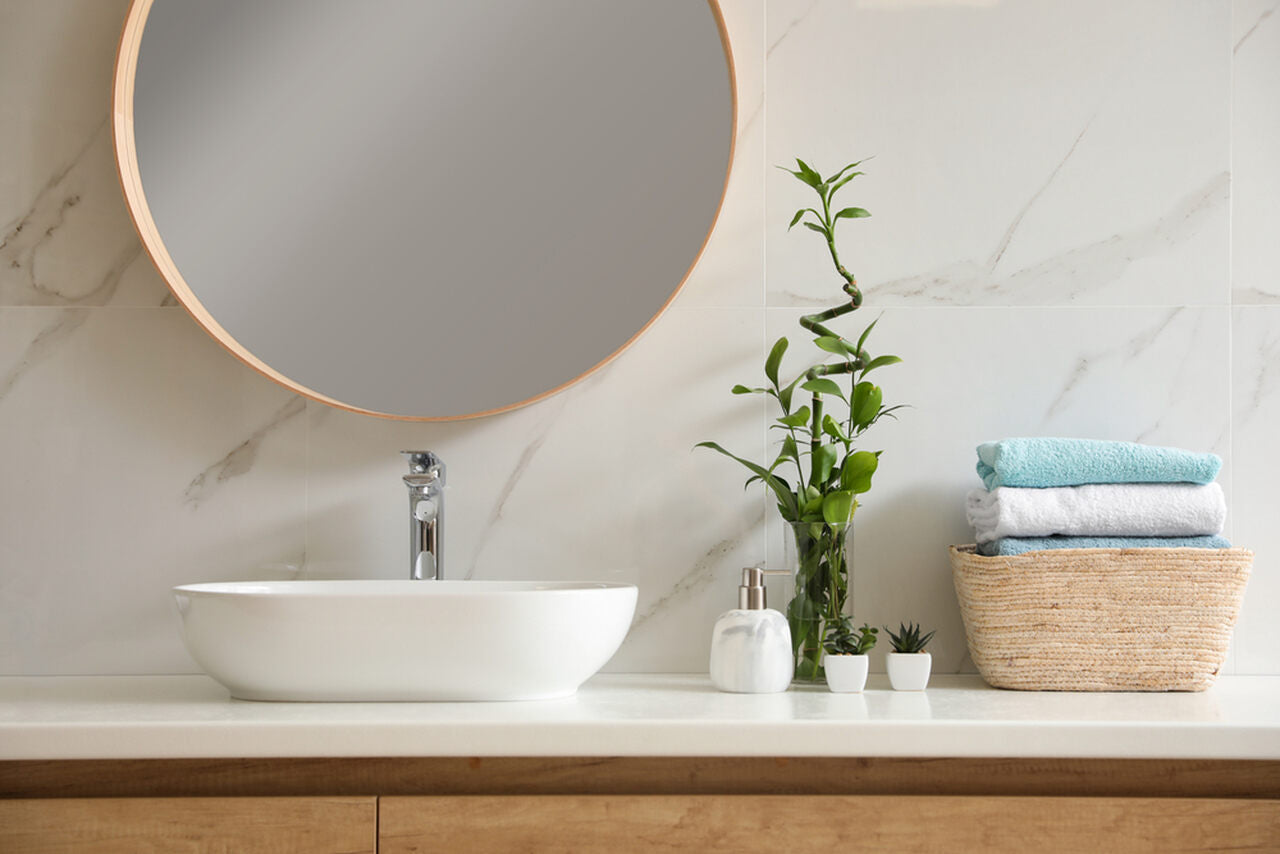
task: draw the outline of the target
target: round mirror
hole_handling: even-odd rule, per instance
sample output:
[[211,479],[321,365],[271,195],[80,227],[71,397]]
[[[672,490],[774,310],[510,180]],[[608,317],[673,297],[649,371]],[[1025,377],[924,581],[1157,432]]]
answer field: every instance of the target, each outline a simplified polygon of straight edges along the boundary
[[702,250],[721,205],[732,152],[734,120],[732,66],[717,5],[690,0],[135,0],[126,21],[113,89],[116,151],[126,198],[145,246],[176,295],[210,334],[250,365],[296,391],[333,405],[377,415],[428,420],[467,417],[511,409],[557,391],[607,362],[640,334],[673,298]]

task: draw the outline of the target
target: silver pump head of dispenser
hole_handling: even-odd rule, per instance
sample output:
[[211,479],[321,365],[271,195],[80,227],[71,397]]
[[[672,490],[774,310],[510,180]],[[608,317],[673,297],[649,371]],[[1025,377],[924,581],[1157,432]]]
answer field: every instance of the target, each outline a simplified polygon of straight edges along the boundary
[[742,571],[742,581],[739,587],[738,610],[763,610],[767,608],[767,594],[765,586],[765,578],[770,575],[791,575],[791,570],[769,570],[758,567],[744,567]]
[[765,571],[755,567],[748,567],[742,569],[742,581],[738,591],[738,608],[744,610],[762,610],[767,608],[767,592],[765,586]]

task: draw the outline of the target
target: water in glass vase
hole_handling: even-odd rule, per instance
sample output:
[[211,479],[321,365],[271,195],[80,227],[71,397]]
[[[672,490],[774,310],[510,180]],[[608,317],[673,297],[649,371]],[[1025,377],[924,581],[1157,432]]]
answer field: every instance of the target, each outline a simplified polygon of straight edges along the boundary
[[826,624],[837,620],[844,614],[849,588],[849,575],[852,540],[852,524],[809,523],[785,523],[789,530],[787,556],[788,566],[794,572],[795,591],[786,612],[790,626],[795,659],[795,683],[821,683],[826,680],[822,664],[822,639]]

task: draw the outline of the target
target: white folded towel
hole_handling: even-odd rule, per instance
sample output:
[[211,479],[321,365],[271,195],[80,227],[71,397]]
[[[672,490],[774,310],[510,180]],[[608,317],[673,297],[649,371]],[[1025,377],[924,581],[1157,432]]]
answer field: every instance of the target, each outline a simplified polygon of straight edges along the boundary
[[980,544],[1006,537],[1081,536],[1110,536],[1165,537],[1210,535],[1222,532],[1226,511],[1225,499],[1221,488],[1216,482],[1203,485],[1183,483],[1096,484],[1053,488],[1025,488],[999,487],[991,491],[979,489],[969,493],[966,506],[968,520],[975,530],[976,542]]

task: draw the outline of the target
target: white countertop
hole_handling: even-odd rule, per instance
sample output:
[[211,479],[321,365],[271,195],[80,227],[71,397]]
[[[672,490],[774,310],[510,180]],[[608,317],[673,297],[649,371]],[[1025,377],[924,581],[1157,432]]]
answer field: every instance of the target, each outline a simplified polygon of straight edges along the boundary
[[1073,694],[1000,691],[986,687],[977,676],[935,676],[926,692],[891,692],[882,676],[873,676],[864,694],[832,694],[824,688],[803,688],[776,695],[737,695],[715,692],[705,675],[599,674],[573,698],[552,701],[505,703],[263,703],[232,700],[221,686],[204,676],[64,677],[0,677],[0,759],[420,756],[649,756],[1014,757],[1280,759],[1280,677],[1224,677],[1208,692],[1193,694]]

